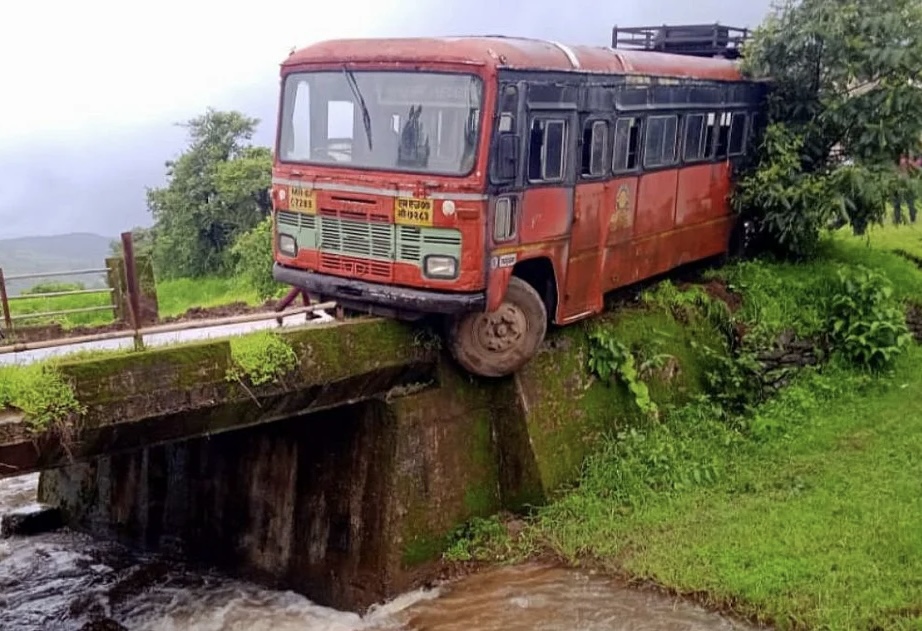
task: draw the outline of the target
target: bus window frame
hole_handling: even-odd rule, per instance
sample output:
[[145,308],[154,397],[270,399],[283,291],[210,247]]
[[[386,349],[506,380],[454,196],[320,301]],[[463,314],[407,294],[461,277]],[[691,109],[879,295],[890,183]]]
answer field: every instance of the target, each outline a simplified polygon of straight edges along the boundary
[[[650,172],[678,168],[681,163],[679,159],[679,149],[680,137],[679,139],[680,122],[678,113],[668,111],[652,113],[646,117],[646,123],[644,127],[642,148],[643,146],[642,167],[643,172]],[[655,164],[648,164],[647,159],[647,148],[648,136],[652,119],[675,119],[674,134],[674,139],[672,143],[672,160],[660,162]],[[664,135],[663,142],[667,139]]]
[[[682,117],[682,121],[681,164],[699,164],[709,162],[711,158],[705,150],[707,147],[707,119],[708,113],[696,111],[684,113]],[[688,136],[688,120],[694,117],[700,117],[702,122],[700,131],[698,135],[700,154],[695,157],[689,158],[687,146]]]
[[[611,156],[609,161],[610,171],[614,177],[637,174],[641,172],[643,168],[643,152],[646,122],[646,116],[640,113],[627,112],[623,113],[618,113],[614,119],[614,123],[612,127]],[[617,136],[617,129],[618,123],[622,120],[633,120],[637,122],[638,129],[637,136],[637,146],[635,150],[635,158],[636,162],[633,167],[627,167],[623,169],[616,169],[614,163],[615,156],[614,152]]]
[[[584,120],[581,129],[580,143],[577,148],[579,167],[578,178],[583,181],[598,181],[611,176],[611,166],[613,150],[613,127],[609,119],[598,115],[591,115]],[[600,124],[604,126],[603,146],[599,173],[584,173],[583,155],[585,140],[585,132],[591,128],[590,145],[595,138],[595,127]],[[592,150],[590,146],[590,167],[592,166]]]
[[[730,125],[728,130],[727,151],[728,158],[737,158],[746,155],[747,151],[750,121],[749,112],[738,110],[731,112]],[[743,120],[742,124],[743,128],[741,134],[739,150],[735,152],[730,149],[732,149],[733,127],[733,121],[741,117]]]
[[[562,186],[567,183],[570,164],[569,153],[572,153],[571,132],[572,122],[569,114],[564,112],[533,112],[529,112],[527,131],[524,135],[525,149],[523,153],[524,159],[524,174],[527,184],[535,186]],[[552,179],[546,179],[546,161],[547,147],[546,143],[547,127],[543,130],[545,138],[541,148],[541,177],[537,179],[532,178],[531,173],[532,145],[531,141],[534,125],[536,121],[559,123],[563,124],[563,132],[561,140],[561,156],[560,177]]]

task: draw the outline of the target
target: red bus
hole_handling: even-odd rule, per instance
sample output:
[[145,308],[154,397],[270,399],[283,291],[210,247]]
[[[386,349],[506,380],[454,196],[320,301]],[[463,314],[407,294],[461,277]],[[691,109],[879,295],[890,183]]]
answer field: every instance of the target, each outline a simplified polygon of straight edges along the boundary
[[275,279],[352,310],[410,320],[432,315],[445,317],[451,353],[466,370],[482,376],[508,376],[529,360],[543,341],[548,326],[575,323],[603,310],[603,294],[687,264],[729,252],[736,222],[728,202],[733,164],[745,154],[755,129],[763,91],[760,83],[744,80],[734,60],[699,55],[585,46],[503,37],[338,40],[315,44],[293,53],[281,66],[281,93],[273,185]]

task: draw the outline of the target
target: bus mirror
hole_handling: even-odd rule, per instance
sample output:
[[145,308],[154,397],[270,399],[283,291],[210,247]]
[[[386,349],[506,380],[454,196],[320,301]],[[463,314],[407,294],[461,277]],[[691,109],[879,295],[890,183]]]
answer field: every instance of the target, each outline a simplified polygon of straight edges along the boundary
[[260,212],[265,213],[271,211],[272,207],[270,191],[269,189],[261,189],[256,194],[256,205]]
[[519,153],[519,140],[517,134],[507,133],[502,133],[499,137],[497,151],[497,175],[499,179],[506,180],[516,179]]

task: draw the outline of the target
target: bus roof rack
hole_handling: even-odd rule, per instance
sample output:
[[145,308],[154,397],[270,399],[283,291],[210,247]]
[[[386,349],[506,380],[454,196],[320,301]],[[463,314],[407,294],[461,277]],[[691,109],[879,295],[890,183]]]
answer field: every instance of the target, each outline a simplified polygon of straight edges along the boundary
[[673,25],[621,28],[614,26],[612,36],[612,48],[653,51],[703,57],[722,57],[730,59],[740,58],[742,45],[750,35],[749,29],[716,24]]

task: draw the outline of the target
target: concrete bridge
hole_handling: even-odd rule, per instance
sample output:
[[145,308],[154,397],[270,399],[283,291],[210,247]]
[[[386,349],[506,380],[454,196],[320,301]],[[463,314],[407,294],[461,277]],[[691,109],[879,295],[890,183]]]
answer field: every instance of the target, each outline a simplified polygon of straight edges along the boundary
[[[451,531],[470,518],[540,503],[561,484],[572,480],[596,437],[613,425],[627,395],[619,389],[597,383],[586,370],[587,336],[583,326],[552,334],[541,353],[515,378],[483,382],[460,372],[441,352],[436,339],[396,322],[369,319],[278,330],[298,358],[296,368],[265,385],[227,377],[234,361],[231,341],[223,340],[66,361],[58,365],[87,412],[74,422],[36,434],[17,412],[0,412],[0,477],[42,470],[39,500],[62,509],[70,526],[151,550],[176,552],[303,593],[323,604],[356,610],[413,586],[422,568],[439,556]],[[687,343],[689,333],[681,326],[674,329],[676,349]],[[670,391],[681,392],[688,383],[673,373]]]

